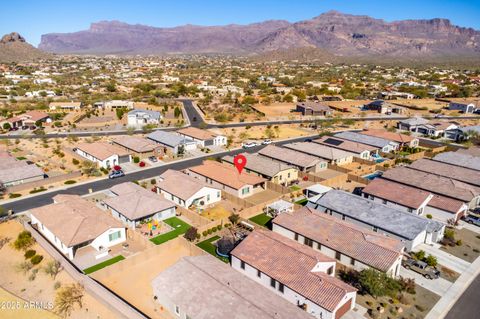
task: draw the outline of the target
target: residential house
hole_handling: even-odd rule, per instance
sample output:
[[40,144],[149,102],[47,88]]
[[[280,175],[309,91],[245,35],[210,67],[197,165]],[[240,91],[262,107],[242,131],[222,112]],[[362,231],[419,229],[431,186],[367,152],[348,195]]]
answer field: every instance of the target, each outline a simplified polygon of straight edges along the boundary
[[331,115],[333,112],[331,108],[328,105],[317,102],[299,102],[296,106],[296,112],[300,112],[302,115],[325,116]]
[[231,253],[231,266],[248,277],[274,292],[318,319],[335,318],[340,318],[355,306],[356,289],[350,286],[339,279],[335,278],[335,259],[326,256],[317,250],[312,249],[277,233],[265,230],[255,230],[246,237]]
[[341,190],[333,190],[328,192],[318,199],[314,205],[309,201],[308,206],[335,217],[358,225],[404,242],[407,250],[410,251],[416,248],[420,244],[425,243],[429,244],[438,242],[442,239],[445,227],[443,223],[438,222],[399,210],[364,198]]
[[361,110],[368,110],[377,111],[378,113],[385,114],[389,114],[393,113],[398,114],[402,114],[405,112],[405,108],[402,107],[385,101],[383,100],[376,100],[364,105]]
[[127,124],[129,127],[140,128],[147,125],[158,126],[162,117],[160,112],[148,110],[136,109],[131,111],[127,115]]
[[462,167],[480,171],[480,156],[476,156],[459,152],[444,152],[433,156],[433,160],[457,166],[458,167]]
[[[285,185],[289,185],[294,182],[298,181],[298,171],[295,167],[279,162],[273,161],[266,157],[261,156],[257,154],[241,153],[246,159],[246,163],[244,168],[247,173],[254,173],[276,184]],[[234,164],[234,156],[229,155],[222,157],[222,161],[228,163],[232,165]]]
[[399,148],[399,144],[380,137],[376,137],[349,131],[345,131],[334,134],[335,137],[350,141],[364,144],[372,146],[379,148],[382,152],[387,153],[397,150]]
[[333,217],[308,207],[303,207],[292,214],[281,214],[271,221],[273,231],[319,251],[325,255],[334,258],[342,264],[360,271],[364,269],[372,268],[395,277],[399,276],[404,249],[404,245],[398,240]]
[[450,198],[434,194],[414,187],[401,184],[388,180],[380,178],[376,178],[367,185],[362,191],[364,197],[369,199],[400,210],[419,215],[431,215],[433,219],[438,220],[444,223],[449,223],[450,220],[458,221],[468,210],[468,206],[463,202]]
[[144,138],[135,136],[131,136],[125,135],[126,136],[121,136],[114,139],[113,140],[114,145],[121,147],[132,155],[144,158],[152,156],[162,156],[163,154],[161,146],[151,140]]
[[132,182],[119,183],[108,190],[112,196],[102,201],[106,207],[111,210],[112,216],[120,221],[129,228],[134,229],[143,222],[152,220],[161,221],[175,216],[176,212],[175,208],[175,204],[167,200],[163,196],[146,189]]
[[80,110],[83,106],[82,102],[50,102],[49,107],[50,110],[60,110],[67,111],[76,110]]
[[93,248],[98,253],[95,257],[99,258],[108,254],[108,248],[126,241],[126,231],[122,224],[104,212],[93,203],[76,195],[62,195],[53,196],[53,204],[31,209],[29,213],[32,225],[50,241],[56,248],[70,259],[74,258],[78,250],[87,247]]
[[30,164],[25,160],[19,160],[12,156],[6,152],[1,152],[2,156],[0,156],[0,184],[3,184],[3,186],[8,187],[21,184],[43,180],[45,176],[44,172],[41,168],[34,164]]
[[480,188],[480,171],[475,170],[463,167],[459,167],[454,165],[437,161],[430,160],[423,158],[415,161],[411,164],[408,167],[416,170],[437,175],[457,180]]
[[400,149],[406,147],[418,147],[419,143],[418,138],[403,134],[394,132],[390,132],[385,130],[374,129],[362,130],[364,131],[358,132],[361,134],[379,138],[382,138],[391,142],[399,145]]
[[165,131],[158,130],[145,136],[149,139],[163,146],[163,150],[162,150],[164,154],[170,153],[174,155],[182,154],[189,151],[196,149],[197,143],[191,139],[189,139],[174,133]]
[[331,187],[326,186],[317,183],[307,187],[304,190],[305,197],[310,201],[315,202],[324,194],[332,189]]
[[99,166],[107,169],[123,163],[131,162],[131,155],[124,149],[118,146],[105,142],[95,142],[93,143],[83,143],[76,146],[73,151],[82,157],[88,160],[98,164]]
[[360,159],[370,160],[371,157],[377,155],[379,148],[374,146],[369,145],[356,142],[343,139],[332,136],[324,136],[320,138],[312,141],[315,143],[320,144],[332,148],[341,150],[349,153],[353,153],[355,157],[362,158]]
[[329,163],[337,165],[345,165],[353,162],[354,153],[347,152],[342,150],[329,147],[321,144],[308,142],[298,142],[294,143],[285,144],[283,147],[296,151],[309,155],[317,157],[328,161]]
[[197,143],[202,148],[210,146],[223,146],[227,144],[227,139],[225,136],[212,133],[208,131],[193,127],[189,127],[178,130],[176,133],[186,138],[191,139]]
[[198,179],[215,188],[217,188],[240,198],[244,198],[252,195],[255,193],[266,189],[266,179],[265,179],[254,174],[245,172],[239,173],[236,168],[227,164],[209,160],[206,160],[200,165],[188,168],[187,174]]
[[203,209],[211,205],[221,201],[221,193],[220,189],[213,187],[202,181],[189,175],[185,174],[181,172],[169,169],[159,176],[157,184],[155,185],[157,193],[162,195],[167,199],[178,205],[188,209],[188,208],[193,207],[196,209]]
[[4,121],[5,122],[9,123],[11,127],[16,128],[14,127],[30,126],[34,126],[39,122],[44,123],[42,122],[50,123],[51,119],[47,113],[40,111],[34,110],[15,116]]
[[475,135],[480,136],[480,125],[473,125],[475,126],[471,126],[459,127],[456,131],[455,129],[454,134],[455,140],[460,141],[469,140],[472,135],[473,134],[477,134]]
[[442,196],[454,199],[465,203],[472,210],[480,204],[480,188],[454,179],[420,171],[406,167],[397,167],[383,173],[382,178],[383,178],[430,192]]
[[462,101],[450,101],[448,107],[449,110],[457,110],[461,112],[466,114],[470,113],[474,113],[476,110],[480,108],[480,100],[468,100],[466,99]]
[[94,103],[93,106],[95,108],[109,109],[113,109],[122,108],[131,110],[134,109],[135,103],[131,101],[119,100],[110,100],[112,101],[98,102]]
[[328,165],[327,161],[314,156],[303,153],[289,149],[283,148],[273,145],[269,145],[264,148],[258,151],[258,154],[264,157],[269,158],[272,160],[296,167],[299,171],[307,173],[312,172],[312,173],[327,169]]
[[[215,319],[231,318],[240,319],[313,319],[310,315],[281,297],[277,294],[241,274],[224,263],[209,255],[199,255],[201,256],[184,257],[152,279],[153,299],[168,311],[169,317],[176,318]],[[211,292],[214,296],[204,298],[206,292]]]
[[434,137],[442,137],[451,139],[456,141],[458,133],[457,132],[459,127],[458,123],[449,121],[430,121],[422,118],[414,118],[403,120],[398,122],[398,128],[401,130],[406,130],[412,132]]

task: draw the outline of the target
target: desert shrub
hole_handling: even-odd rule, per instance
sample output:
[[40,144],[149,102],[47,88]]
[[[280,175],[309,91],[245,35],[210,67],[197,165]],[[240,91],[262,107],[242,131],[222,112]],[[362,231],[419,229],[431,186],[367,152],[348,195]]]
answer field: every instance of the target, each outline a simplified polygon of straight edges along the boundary
[[197,237],[198,231],[197,233],[197,228],[193,227],[191,227],[185,232],[184,236],[188,241],[192,241],[196,239]]
[[24,255],[24,256],[26,259],[30,259],[32,257],[36,254],[36,251],[34,250],[27,250]]
[[401,277],[398,280],[399,284],[400,282],[401,290],[406,292],[410,294],[414,294],[416,293],[415,288],[415,280],[411,278],[407,278]]
[[204,237],[208,235],[208,232],[207,231],[203,231],[202,234]]
[[27,274],[33,266],[31,262],[29,261],[23,261],[25,262],[21,262],[15,265],[15,270],[18,272],[22,272],[23,274]]
[[17,198],[22,196],[21,194],[17,193],[9,193],[9,198],[13,199],[11,198]]
[[55,290],[59,289],[61,287],[61,283],[58,281],[57,280],[54,284],[54,286],[53,286]]
[[208,236],[209,235],[212,233],[212,229],[208,229],[207,232]]
[[151,184],[154,185],[156,184],[156,179],[154,178],[153,177],[150,181]]
[[13,243],[13,245],[14,249],[19,250],[25,250],[27,249],[34,244],[35,240],[34,239],[29,231],[22,231],[17,237],[17,238]]
[[431,219],[434,217],[430,214],[428,214],[427,213],[426,218]]
[[78,159],[74,158],[72,160],[72,164],[77,165],[81,164],[80,163],[80,161]]
[[65,185],[69,185],[74,184],[77,182],[74,180],[68,180],[64,182]]
[[458,240],[454,243],[458,246],[462,246],[463,243],[462,240]]
[[133,158],[133,162],[137,164],[140,162],[140,158],[138,156],[134,156]]
[[36,255],[31,258],[31,262],[33,265],[37,265],[38,264],[43,260],[43,256],[41,255]]
[[222,225],[218,225],[217,228],[218,232],[219,231],[222,229]]
[[61,263],[59,261],[55,260],[53,261],[49,261],[45,267],[43,269],[46,274],[51,276],[54,280],[58,274],[62,269]]

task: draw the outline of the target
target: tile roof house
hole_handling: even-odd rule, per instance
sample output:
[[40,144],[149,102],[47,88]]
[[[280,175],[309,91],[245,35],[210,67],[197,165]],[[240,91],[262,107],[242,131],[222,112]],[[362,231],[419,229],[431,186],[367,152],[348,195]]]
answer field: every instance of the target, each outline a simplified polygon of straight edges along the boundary
[[147,135],[146,137],[151,140],[163,146],[164,148],[164,153],[170,152],[175,155],[179,153],[179,149],[182,148],[186,151],[192,150],[196,149],[197,144],[193,140],[177,134],[170,132],[158,130]]
[[454,179],[475,186],[480,187],[480,171],[475,170],[457,166],[450,164],[432,160],[426,159],[420,159],[415,161],[411,164],[408,167],[416,170],[441,176]]
[[454,179],[420,171],[406,167],[397,167],[383,173],[382,178],[383,178],[420,189],[431,192],[431,193],[454,199],[465,203],[472,209],[479,205],[480,199],[480,188]]
[[42,122],[46,122],[50,123],[52,121],[51,120],[50,116],[46,113],[41,111],[36,110],[32,110],[8,119],[4,122],[6,122],[10,123],[11,127],[32,126],[36,125],[38,121]]
[[291,214],[281,214],[273,220],[273,231],[317,250],[330,257],[334,258],[341,263],[352,267],[359,271],[366,268],[373,268],[398,277],[404,249],[403,243],[398,240],[345,221],[338,219],[309,207],[303,207]]
[[[210,255],[202,255],[191,257],[184,257],[161,273],[152,280],[153,293],[155,298],[173,317],[203,319],[225,318],[246,319],[293,319],[307,319],[312,317],[298,307],[288,302],[275,293],[252,280],[247,278],[224,263],[220,262]],[[200,298],[207,290],[210,294],[210,298]]]
[[417,147],[419,143],[418,138],[403,134],[379,129],[370,129],[359,132],[361,134],[385,139],[398,144],[402,147],[406,146],[413,147]]
[[25,160],[18,160],[12,156],[7,152],[0,151],[0,184],[2,184],[6,187],[8,187],[25,183],[32,182],[44,179],[45,173],[41,168],[34,164],[30,164]]
[[103,201],[107,208],[110,209],[113,217],[119,220],[130,228],[134,229],[143,221],[151,219],[159,221],[175,216],[175,204],[167,200],[162,196],[131,182],[126,182],[113,186],[110,190],[111,196]]
[[136,109],[131,111],[127,115],[127,125],[131,127],[137,128],[141,128],[146,125],[158,126],[162,117],[161,113],[157,111],[146,110],[142,109]]
[[433,218],[442,222],[447,223],[452,218],[456,220],[460,219],[469,208],[462,202],[454,199],[438,195],[410,186],[398,183],[388,180],[380,178],[376,178],[367,185],[362,191],[364,197],[369,199],[407,212],[425,216],[430,214]]
[[50,102],[49,107],[50,110],[55,110],[59,109],[64,110],[78,110],[82,108],[83,106],[82,102]]
[[131,158],[130,154],[124,149],[116,145],[105,142],[95,142],[91,143],[83,143],[76,145],[73,149],[73,151],[82,157],[97,164],[101,167],[108,169],[120,164],[130,162]]
[[[298,180],[298,171],[295,167],[279,162],[273,161],[272,159],[258,155],[259,154],[241,153],[245,157],[247,161],[244,169],[249,173],[252,172],[271,181],[272,182],[278,184],[288,185],[293,182]],[[233,165],[234,160],[234,156],[227,155],[222,158],[222,161]]]
[[274,232],[259,229],[252,232],[231,252],[231,266],[253,280],[272,290],[293,304],[302,307],[309,313],[317,318],[341,318],[343,314],[353,308],[355,304],[356,289],[350,286],[339,279],[335,278],[335,259],[326,256],[318,251],[301,244],[293,240]]
[[266,189],[266,179],[263,178],[251,173],[244,171],[240,174],[235,167],[227,164],[209,160],[205,160],[202,165],[191,167],[187,170],[187,174],[198,179],[215,188],[218,188],[224,191],[240,198],[251,196],[256,192]]
[[433,157],[433,160],[457,166],[471,169],[475,170],[480,171],[480,156],[475,156],[459,152],[443,152]]
[[283,147],[313,156],[329,161],[329,163],[339,165],[343,165],[348,164],[353,162],[354,153],[348,152],[342,150],[319,144],[315,143],[307,142],[298,142],[294,143],[285,144]]
[[376,137],[349,131],[344,131],[335,134],[334,136],[343,139],[359,143],[370,145],[379,148],[383,152],[387,153],[399,149],[399,144],[380,137]]
[[294,150],[283,148],[273,145],[269,145],[258,151],[259,155],[269,158],[275,161],[281,162],[295,167],[299,170],[303,172],[317,172],[321,170],[326,169],[328,165],[327,161],[314,156],[299,152]]
[[227,139],[225,136],[212,133],[206,130],[201,129],[190,126],[186,128],[181,129],[176,132],[178,134],[194,140],[198,144],[202,147],[215,146],[221,146],[227,144]]
[[123,242],[126,240],[126,231],[122,224],[104,212],[93,203],[76,195],[58,195],[53,197],[54,203],[49,205],[39,207],[30,210],[29,213],[33,225],[59,250],[71,259],[73,259],[78,249],[85,247],[91,247],[101,254],[108,252],[108,248]]
[[300,112],[303,115],[324,116],[331,115],[333,112],[331,108],[328,105],[317,102],[301,102],[296,105],[296,112]]
[[364,159],[369,160],[371,156],[378,153],[379,148],[369,145],[347,140],[332,136],[324,136],[318,139],[313,140],[313,142],[333,148],[345,151],[351,153],[355,154],[355,156]]
[[424,243],[430,244],[440,241],[443,237],[445,226],[443,223],[435,221],[396,209],[386,205],[375,202],[354,194],[338,190],[333,190],[328,192],[318,199],[314,205],[309,201],[308,206],[316,209],[337,218],[354,223],[369,229],[400,240],[404,242],[407,250],[411,251],[418,245]]
[[162,194],[167,199],[185,208],[193,207],[202,209],[221,200],[221,192],[219,188],[215,188],[200,180],[184,173],[169,169],[159,176],[157,184],[155,186],[158,194]]
[[117,145],[136,155],[145,157],[153,155],[161,155],[161,146],[151,140],[140,137],[134,136],[130,136],[126,135],[115,138],[112,142]]

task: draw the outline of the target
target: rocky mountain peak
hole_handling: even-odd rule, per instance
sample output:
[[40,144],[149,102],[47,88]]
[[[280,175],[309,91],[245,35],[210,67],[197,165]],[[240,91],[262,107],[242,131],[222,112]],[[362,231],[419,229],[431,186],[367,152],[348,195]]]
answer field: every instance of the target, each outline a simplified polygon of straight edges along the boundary
[[4,44],[12,42],[26,42],[25,38],[23,38],[20,34],[16,32],[12,32],[3,36],[0,41],[0,43]]

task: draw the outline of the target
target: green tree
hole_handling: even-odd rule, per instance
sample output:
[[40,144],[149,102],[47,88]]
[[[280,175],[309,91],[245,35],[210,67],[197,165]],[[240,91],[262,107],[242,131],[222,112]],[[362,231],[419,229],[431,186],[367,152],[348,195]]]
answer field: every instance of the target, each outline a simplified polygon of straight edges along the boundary
[[4,130],[8,130],[12,128],[11,127],[10,123],[7,122],[3,124],[3,128]]
[[176,108],[175,106],[174,113],[175,118],[179,118],[182,113],[179,107],[177,106]]
[[426,257],[425,261],[428,265],[432,267],[436,267],[438,263],[438,262],[436,257],[432,255],[428,255],[428,257]]
[[192,226],[185,232],[184,237],[189,241],[194,241],[197,237],[198,232],[196,228]]
[[240,218],[240,216],[238,214],[232,213],[228,218],[230,222],[234,225],[235,225],[239,222]]
[[35,243],[35,239],[34,239],[29,231],[22,231],[17,237],[17,238],[13,243],[13,245],[14,249],[19,250],[26,250],[30,247]]

